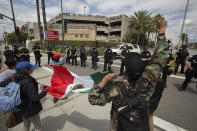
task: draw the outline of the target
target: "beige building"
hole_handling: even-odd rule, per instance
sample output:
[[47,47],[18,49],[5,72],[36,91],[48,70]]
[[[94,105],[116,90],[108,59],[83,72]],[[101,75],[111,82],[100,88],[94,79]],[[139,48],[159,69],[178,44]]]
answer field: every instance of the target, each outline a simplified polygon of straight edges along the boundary
[[[130,18],[129,17],[125,15],[121,15],[113,17],[109,17],[94,15],[79,15],[67,13],[64,13],[64,16],[63,16],[65,24],[67,28],[67,33],[65,30],[65,40],[87,41],[107,41],[122,42],[123,39],[128,29],[129,23]],[[51,19],[48,23],[48,30],[58,30],[58,31],[61,36],[62,32],[61,29],[62,25],[61,21],[61,14]],[[49,27],[53,27],[58,26],[58,29],[52,28]],[[62,38],[60,35],[60,40],[62,40]]]
[[[96,41],[96,24],[85,24],[69,23],[71,24],[67,24],[67,30],[68,31],[64,32],[64,40],[77,41]],[[49,29],[47,30],[51,30],[58,31],[59,39],[60,40],[62,40],[62,24],[49,24],[47,28]]]

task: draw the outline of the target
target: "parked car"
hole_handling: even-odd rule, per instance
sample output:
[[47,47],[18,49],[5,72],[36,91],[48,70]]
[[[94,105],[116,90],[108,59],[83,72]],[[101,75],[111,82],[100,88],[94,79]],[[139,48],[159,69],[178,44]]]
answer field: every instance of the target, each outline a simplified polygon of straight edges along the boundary
[[[116,57],[121,55],[121,51],[122,51],[125,44],[120,44],[122,45],[117,45],[116,47],[112,48],[113,56]],[[127,44],[128,46],[128,48],[130,52],[134,52],[141,53],[140,51],[140,47],[136,44]]]

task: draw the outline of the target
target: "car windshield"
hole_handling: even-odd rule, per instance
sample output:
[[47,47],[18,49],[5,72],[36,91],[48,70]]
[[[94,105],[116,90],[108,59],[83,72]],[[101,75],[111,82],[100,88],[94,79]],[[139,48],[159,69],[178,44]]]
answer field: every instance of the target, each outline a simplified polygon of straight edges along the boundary
[[138,46],[134,44],[134,46],[133,44],[134,48],[138,48]]
[[120,47],[120,45],[116,45],[118,46],[114,47],[114,49],[119,49]]

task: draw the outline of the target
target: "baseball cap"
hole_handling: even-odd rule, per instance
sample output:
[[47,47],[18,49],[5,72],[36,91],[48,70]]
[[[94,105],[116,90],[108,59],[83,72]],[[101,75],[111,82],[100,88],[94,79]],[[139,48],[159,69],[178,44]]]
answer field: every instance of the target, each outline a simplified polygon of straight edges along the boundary
[[22,61],[24,62],[19,62],[16,66],[17,71],[21,72],[31,69],[35,69],[36,67],[36,65],[33,65],[31,64],[27,61]]
[[58,54],[54,54],[56,55],[53,55],[53,60],[58,61],[62,56]]

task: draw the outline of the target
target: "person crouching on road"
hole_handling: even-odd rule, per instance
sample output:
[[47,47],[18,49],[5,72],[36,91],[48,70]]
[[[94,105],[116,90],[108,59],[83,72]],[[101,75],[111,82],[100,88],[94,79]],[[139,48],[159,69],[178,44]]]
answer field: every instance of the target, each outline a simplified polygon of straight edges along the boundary
[[[54,54],[51,62],[51,65],[63,66],[64,64],[65,62],[66,64],[67,56],[68,48],[66,48],[65,56],[60,60],[60,59],[62,56],[58,54]],[[60,99],[58,99],[54,97],[53,102],[54,103],[55,103]],[[59,51],[60,53],[60,48]]]

